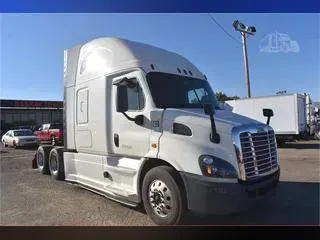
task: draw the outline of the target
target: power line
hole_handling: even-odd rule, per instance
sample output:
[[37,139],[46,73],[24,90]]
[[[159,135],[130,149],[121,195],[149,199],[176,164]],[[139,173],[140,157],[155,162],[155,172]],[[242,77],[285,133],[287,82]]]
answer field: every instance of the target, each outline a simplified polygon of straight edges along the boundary
[[240,43],[241,45],[243,44],[239,41],[225,30],[214,18],[210,13],[208,13],[209,17],[223,30],[226,34],[238,43]]

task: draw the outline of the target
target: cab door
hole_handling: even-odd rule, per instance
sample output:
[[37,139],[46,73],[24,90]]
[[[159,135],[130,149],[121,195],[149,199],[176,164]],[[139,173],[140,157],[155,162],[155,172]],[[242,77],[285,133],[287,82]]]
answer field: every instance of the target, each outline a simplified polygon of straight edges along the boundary
[[121,80],[119,79],[128,78],[132,83],[127,87],[128,103],[128,110],[126,113],[129,117],[133,118],[138,115],[143,115],[143,125],[139,125],[132,121],[128,120],[125,115],[116,111],[117,98],[117,86],[112,85],[112,107],[112,117],[113,125],[112,123],[113,132],[112,130],[113,138],[113,151],[115,155],[124,156],[131,158],[142,158],[147,154],[150,148],[149,144],[151,132],[150,111],[148,106],[147,95],[148,91],[143,76],[138,70],[114,79],[114,82]]

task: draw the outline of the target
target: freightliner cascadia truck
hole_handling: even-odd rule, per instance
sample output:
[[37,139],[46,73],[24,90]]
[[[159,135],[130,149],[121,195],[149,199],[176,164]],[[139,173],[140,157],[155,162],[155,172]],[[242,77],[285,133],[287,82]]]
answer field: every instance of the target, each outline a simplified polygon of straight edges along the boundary
[[54,179],[67,181],[121,203],[131,206],[143,206],[151,219],[158,225],[184,223],[189,212],[195,212],[207,214],[227,214],[237,212],[257,202],[264,201],[275,194],[280,175],[275,134],[268,122],[273,115],[272,109],[264,109],[260,112],[267,119],[264,123],[221,109],[218,101],[205,75],[187,59],[175,53],[149,45],[118,38],[107,37],[93,40],[83,45],[76,46],[64,51],[64,147],[40,146],[33,161],[33,168],[38,168],[42,174],[50,174]]

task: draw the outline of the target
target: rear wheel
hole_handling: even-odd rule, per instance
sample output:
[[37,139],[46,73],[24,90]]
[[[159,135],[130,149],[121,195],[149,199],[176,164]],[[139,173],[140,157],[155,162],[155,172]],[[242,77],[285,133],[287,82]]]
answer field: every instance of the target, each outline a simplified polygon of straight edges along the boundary
[[37,160],[37,166],[39,170],[42,174],[48,174],[50,173],[49,166],[49,155],[52,148],[51,146],[40,146],[37,151],[36,162]]
[[49,160],[49,169],[52,177],[56,180],[64,180],[65,178],[64,170],[63,155],[63,148],[54,148],[50,151]]
[[142,196],[144,207],[146,211],[149,216],[156,224],[161,225],[170,225],[179,224],[183,223],[186,218],[187,208],[187,203],[185,191],[181,180],[177,172],[173,168],[166,166],[160,166],[152,169],[148,172],[144,178],[142,188]]
[[16,143],[17,142],[13,141],[13,148],[15,148],[16,150],[17,146]]
[[4,147],[8,147],[8,145],[4,142],[6,141],[3,141]]

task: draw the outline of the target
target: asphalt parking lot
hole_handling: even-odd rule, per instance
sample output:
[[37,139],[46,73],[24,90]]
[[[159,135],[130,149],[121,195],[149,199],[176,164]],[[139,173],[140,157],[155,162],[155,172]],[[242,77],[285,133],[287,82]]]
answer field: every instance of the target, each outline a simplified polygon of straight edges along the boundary
[[[154,225],[143,210],[131,208],[107,199],[101,196],[65,182],[53,181],[50,176],[41,175],[37,170],[31,169],[31,163],[35,150],[4,148],[1,143],[1,158],[0,163],[1,167],[0,196],[0,223],[12,225],[118,225]],[[267,205],[236,214],[227,216],[194,217],[190,220],[190,224],[217,224],[221,225],[236,224],[246,225],[259,224],[267,225],[298,224],[319,224],[320,147],[319,141],[307,141],[309,142],[291,143],[279,150],[279,158],[281,170],[281,179],[277,196],[269,200]]]

